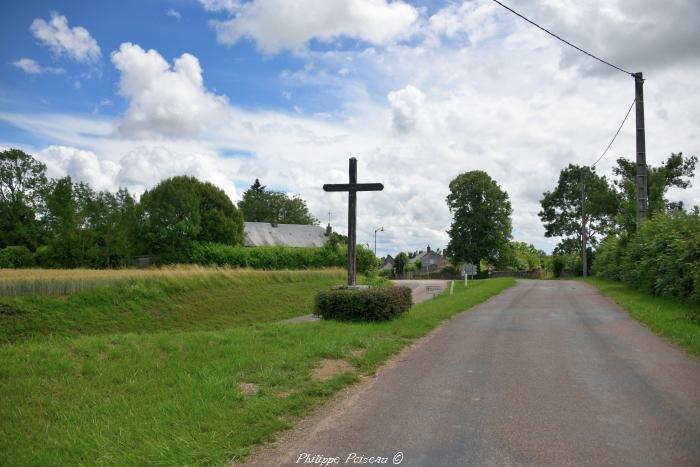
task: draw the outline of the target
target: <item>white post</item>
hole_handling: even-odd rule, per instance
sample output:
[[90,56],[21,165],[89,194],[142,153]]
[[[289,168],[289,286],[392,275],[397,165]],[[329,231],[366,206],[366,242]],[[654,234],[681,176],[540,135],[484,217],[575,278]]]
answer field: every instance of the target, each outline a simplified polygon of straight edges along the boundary
[[454,280],[451,281],[450,290],[450,295],[453,295],[454,287]]

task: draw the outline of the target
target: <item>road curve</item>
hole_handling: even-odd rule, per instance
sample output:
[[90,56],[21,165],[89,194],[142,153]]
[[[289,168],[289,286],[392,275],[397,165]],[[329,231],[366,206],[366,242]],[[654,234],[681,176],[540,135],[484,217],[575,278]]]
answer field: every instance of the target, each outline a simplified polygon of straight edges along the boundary
[[354,464],[349,455],[386,458],[391,466],[397,452],[402,452],[401,466],[585,465],[634,466],[700,466],[700,362],[662,341],[587,284],[571,281],[519,281],[518,285],[448,322],[428,339],[408,351],[348,398],[288,435],[275,447],[260,451],[249,460],[252,465],[310,465],[302,456],[338,457],[338,465]]

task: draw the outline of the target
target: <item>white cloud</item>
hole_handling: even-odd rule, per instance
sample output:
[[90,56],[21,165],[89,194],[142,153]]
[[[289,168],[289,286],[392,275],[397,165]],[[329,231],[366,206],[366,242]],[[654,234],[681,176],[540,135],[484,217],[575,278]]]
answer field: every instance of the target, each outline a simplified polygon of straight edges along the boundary
[[31,33],[55,54],[59,56],[65,55],[74,60],[81,63],[96,63],[101,58],[101,50],[96,41],[85,28],[77,26],[75,27],[69,27],[67,18],[52,11],[51,18],[48,22],[42,19],[38,18],[33,21],[30,27]]
[[[489,10],[489,2],[481,1],[450,4],[431,18],[423,11],[418,21],[423,29],[409,43],[319,51],[304,50],[304,70],[280,74],[281,86],[273,92],[290,100],[288,111],[244,110],[206,87],[196,58],[186,54],[170,64],[158,53],[125,43],[112,57],[121,74],[120,91],[128,100],[128,110],[117,120],[85,116],[0,113],[0,118],[55,143],[93,154],[102,166],[96,166],[90,156],[69,156],[53,150],[60,169],[67,173],[71,164],[88,166],[81,176],[93,178],[95,184],[122,184],[139,193],[165,177],[187,172],[223,187],[234,199],[258,177],[268,186],[298,193],[307,200],[314,215],[324,221],[331,210],[335,230],[345,230],[347,196],[322,192],[322,184],[347,181],[347,156],[358,157],[360,182],[384,182],[385,191],[358,195],[359,242],[373,242],[373,229],[386,227],[378,236],[379,253],[445,246],[450,217],[444,201],[450,180],[463,171],[486,170],[511,196],[515,238],[551,251],[557,239],[547,239],[537,214],[542,191],[553,188],[560,170],[570,163],[591,164],[609,141],[633,98],[633,82],[628,76],[593,74],[583,62],[561,63],[566,54],[561,44],[501,9]],[[699,61],[686,53],[676,55],[671,66],[652,51],[640,66],[646,73],[647,158],[651,165],[659,165],[672,151],[700,155]],[[617,11],[626,0],[597,0],[601,18],[590,31],[589,44],[600,43],[620,24]],[[647,2],[641,16],[657,16],[647,33],[673,44],[663,24],[678,20],[681,37],[688,33],[675,8]],[[632,116],[597,171],[609,176],[616,157],[634,158],[634,120]],[[590,17],[589,4],[569,3],[572,9],[551,9],[556,2],[530,2],[534,12],[544,11],[572,31],[576,20]],[[700,172],[690,190],[673,190],[669,196],[688,205],[700,204]],[[597,47],[602,55],[634,48],[629,43]],[[217,157],[243,151],[248,157]],[[343,67],[353,71],[343,77],[337,74]],[[292,106],[297,105],[303,113],[294,113]]]
[[124,136],[142,138],[154,135],[165,135],[173,137],[182,137],[196,135],[206,127],[219,125],[228,108],[228,102],[225,97],[216,95],[207,91],[203,84],[202,70],[196,57],[186,53],[175,59],[172,66],[155,50],[144,51],[140,46],[129,43],[123,43],[118,50],[112,53],[112,61],[121,74],[119,93],[129,100],[129,106],[120,123],[120,131]]
[[170,16],[180,21],[182,17],[180,13],[176,10],[172,9],[170,9],[166,11],[166,15],[169,16]]
[[[312,38],[325,42],[344,37],[357,39],[376,44],[385,45],[410,34],[418,18],[418,12],[414,7],[402,1],[387,2],[386,0],[309,0],[305,1],[273,0],[254,0],[239,6],[223,7],[215,8],[231,11],[233,16],[225,21],[212,20],[212,25],[217,33],[218,40],[225,44],[233,44],[243,38],[248,38],[255,41],[260,50],[266,53],[275,53],[285,49],[292,50],[302,50]],[[211,4],[223,2],[205,2],[205,7],[210,3],[209,9],[214,9]]]
[[64,74],[66,69],[54,67],[48,66],[43,66],[38,63],[32,59],[28,58],[22,58],[12,63],[13,66],[22,70],[28,74],[34,74],[36,75],[45,73],[54,74]]
[[240,0],[200,0],[200,2],[205,9],[205,10],[217,12],[218,11],[226,11],[231,13],[235,13],[240,7]]
[[115,182],[119,167],[112,161],[100,159],[94,152],[82,150],[73,147],[52,145],[35,154],[39,159],[47,165],[47,175],[52,178],[57,178],[69,176],[75,181],[86,181],[96,190],[106,190],[115,189]]

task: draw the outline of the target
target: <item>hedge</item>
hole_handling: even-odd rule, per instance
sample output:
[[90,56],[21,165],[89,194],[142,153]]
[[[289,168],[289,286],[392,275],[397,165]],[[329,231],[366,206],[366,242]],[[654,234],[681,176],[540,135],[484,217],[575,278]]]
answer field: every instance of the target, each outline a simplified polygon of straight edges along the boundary
[[593,267],[594,274],[611,279],[620,280],[628,286],[656,295],[691,300],[700,303],[700,213],[697,209],[689,213],[681,211],[668,215],[660,214],[644,222],[639,231],[628,237],[608,237],[600,245]]
[[[347,266],[347,247],[314,247],[304,248],[282,247],[251,247],[235,246],[212,243],[194,244],[189,258],[190,262],[206,266],[211,265],[273,270],[286,269],[306,269]],[[357,250],[357,271],[364,274],[372,267],[376,266],[377,260],[373,253],[368,249],[358,246]]]
[[387,288],[375,288],[348,290],[342,289],[321,292],[316,295],[314,314],[325,319],[333,319],[345,321],[383,321],[392,319],[410,309],[412,303],[411,290],[407,287],[391,287]]
[[24,246],[8,246],[0,250],[0,268],[25,268],[34,266],[35,263],[33,254]]

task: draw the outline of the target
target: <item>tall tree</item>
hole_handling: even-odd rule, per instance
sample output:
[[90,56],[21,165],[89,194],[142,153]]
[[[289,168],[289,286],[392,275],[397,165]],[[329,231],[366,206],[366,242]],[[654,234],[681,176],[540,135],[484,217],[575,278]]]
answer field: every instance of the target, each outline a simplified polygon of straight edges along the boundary
[[579,252],[586,271],[589,262],[587,258],[588,244],[596,245],[599,235],[604,235],[611,226],[617,209],[615,193],[609,186],[605,177],[597,175],[594,168],[569,164],[569,166],[561,171],[557,185],[554,190],[544,192],[540,202],[542,209],[538,215],[545,226],[545,237],[565,237],[558,246],[558,251],[567,251],[574,250]]
[[170,262],[185,261],[193,242],[210,241],[234,245],[243,242],[243,224],[241,214],[222,190],[209,183],[200,181],[193,177],[185,176],[178,176],[160,182],[155,188],[144,193],[141,200],[144,216],[144,229],[151,251],[160,256],[163,261]]
[[33,249],[37,247],[41,238],[42,231],[38,216],[43,200],[43,195],[48,181],[45,175],[46,166],[31,156],[18,149],[11,149],[0,152],[0,248],[12,245],[22,245]]
[[297,196],[291,197],[282,192],[269,190],[256,179],[253,185],[243,193],[243,197],[238,206],[243,212],[245,221],[250,222],[271,222],[275,221],[286,224],[302,224],[313,225],[318,224],[318,220],[311,215],[305,200]]
[[448,233],[450,239],[447,249],[448,255],[457,262],[468,261],[479,267],[481,260],[495,261],[508,245],[512,231],[511,214],[512,210],[508,195],[485,171],[470,171],[460,175],[450,182],[450,192],[446,199],[449,209],[454,218]]
[[49,249],[46,255],[46,264],[55,267],[77,267],[81,265],[81,249],[82,245],[80,231],[80,219],[78,211],[78,205],[74,191],[74,186],[70,177],[65,177],[57,180],[52,180],[47,191],[46,202],[46,215],[45,220],[47,228],[47,245]]
[[[690,187],[698,159],[694,156],[686,157],[680,152],[676,154],[674,152],[662,165],[655,167],[647,166],[648,204],[648,211],[649,217],[668,210],[682,209],[682,202],[670,202],[666,197],[669,188],[674,187],[684,189]],[[616,220],[621,231],[632,233],[636,231],[636,166],[633,161],[623,158],[619,158],[616,165],[613,169],[613,174],[617,177],[614,183],[619,199],[619,212]]]

